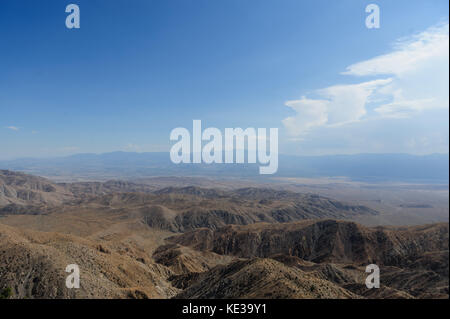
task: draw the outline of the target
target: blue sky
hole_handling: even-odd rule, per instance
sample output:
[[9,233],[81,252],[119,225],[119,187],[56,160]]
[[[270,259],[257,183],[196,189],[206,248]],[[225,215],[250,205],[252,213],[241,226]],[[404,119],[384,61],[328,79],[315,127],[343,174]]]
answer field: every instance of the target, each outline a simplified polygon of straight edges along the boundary
[[[280,152],[300,155],[403,152],[417,154],[448,153],[448,1],[376,1],[381,11],[381,28],[367,30],[365,7],[372,1],[338,0],[301,1],[297,0],[167,0],[163,1],[137,0],[82,0],[62,1],[2,0],[0,7],[0,159],[30,156],[51,156],[85,152],[132,151],[169,151],[169,133],[175,127],[191,128],[193,119],[201,119],[204,126],[224,127],[278,127],[280,132]],[[69,30],[65,26],[65,7],[70,3],[78,4],[81,11],[81,28]]]

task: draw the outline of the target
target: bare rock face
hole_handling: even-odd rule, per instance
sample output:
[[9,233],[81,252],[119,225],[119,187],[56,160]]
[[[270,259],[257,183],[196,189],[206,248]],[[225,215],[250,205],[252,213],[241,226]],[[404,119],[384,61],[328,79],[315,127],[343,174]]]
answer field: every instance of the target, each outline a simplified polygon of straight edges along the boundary
[[264,258],[279,254],[284,254],[315,262],[334,262],[363,264],[376,263],[382,265],[406,266],[417,261],[418,257],[428,252],[448,250],[448,224],[444,223],[418,227],[412,227],[396,229],[382,228],[367,228],[352,222],[347,222],[332,220],[311,221],[307,221],[285,224],[257,224],[245,226],[228,226],[216,230],[202,229],[171,237],[171,241],[178,244],[193,247],[200,250],[209,250],[219,254],[230,255],[241,257],[260,257]]
[[[389,227],[368,228],[354,223],[332,220],[309,221],[284,224],[256,224],[244,226],[227,226],[216,230],[201,229],[168,238],[169,242],[203,251],[253,260],[259,258],[275,260],[289,268],[298,270],[312,278],[325,281],[343,289],[351,294],[337,297],[388,298],[448,298],[448,224],[444,223],[421,226],[393,228]],[[186,286],[186,279],[190,286],[179,295],[179,297],[200,296],[211,299],[217,291],[215,286],[208,287],[206,283],[201,284],[202,279],[209,283],[215,281],[212,277],[217,276],[216,280],[225,277],[229,271],[233,272],[232,264],[214,268],[195,278],[178,277],[174,280],[182,287]],[[369,290],[365,285],[365,265],[376,263],[381,269],[382,289]],[[233,291],[227,291],[225,298],[237,297]],[[310,298],[303,290],[298,298]],[[255,275],[261,269],[255,270],[249,276]],[[226,284],[221,281],[216,284],[222,287]],[[203,289],[212,293],[199,293]],[[266,296],[258,295],[260,299]]]

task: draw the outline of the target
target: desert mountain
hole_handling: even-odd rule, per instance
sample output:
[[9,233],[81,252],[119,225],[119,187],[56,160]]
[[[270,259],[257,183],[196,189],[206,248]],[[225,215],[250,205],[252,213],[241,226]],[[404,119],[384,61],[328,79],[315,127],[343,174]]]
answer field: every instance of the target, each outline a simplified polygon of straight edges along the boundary
[[15,204],[20,206],[33,205],[59,205],[72,198],[72,194],[63,187],[52,182],[44,178],[21,173],[4,170],[0,170],[0,207]]
[[247,188],[228,191],[195,187],[175,188],[171,187],[158,190],[152,193],[115,193],[96,198],[87,203],[88,206],[102,206],[117,210],[127,209],[129,213],[140,214],[149,227],[154,227],[175,232],[184,232],[203,227],[214,229],[231,224],[244,225],[262,222],[275,223],[281,223],[314,218],[327,218],[350,219],[356,217],[377,215],[378,212],[362,205],[354,205],[311,194],[302,194],[286,191],[277,191],[269,189]]
[[[245,276],[241,274],[241,268],[233,264],[217,266],[197,276],[186,274],[172,278],[178,287],[189,287],[177,297],[200,297],[207,298],[218,295],[224,298],[235,298],[240,286],[249,287],[262,285],[271,289],[258,289],[253,292],[249,290],[245,297],[265,298],[264,293],[277,292],[269,297],[283,297],[295,298],[297,292],[304,298],[318,298],[317,293],[324,298],[352,298],[356,296],[367,298],[448,298],[448,224],[436,224],[417,227],[391,228],[378,227],[368,228],[354,223],[333,220],[309,221],[281,224],[267,224],[263,223],[243,226],[227,226],[216,230],[202,229],[171,237],[166,240],[178,246],[180,251],[186,246],[203,253],[207,252],[249,260],[249,264],[240,264],[244,269]],[[380,289],[372,290],[367,289],[364,283],[365,265],[376,263],[381,268],[383,285]],[[294,276],[302,281],[295,284],[300,290],[285,288],[284,283],[292,284],[295,280],[283,278],[286,269],[269,260],[275,260],[292,270],[302,271]],[[266,266],[280,274],[281,278],[272,278],[258,274],[263,273]],[[242,276],[256,280],[252,284],[240,282]],[[311,288],[310,294],[299,288],[309,284]],[[321,279],[333,285],[321,288]],[[253,261],[259,265],[253,271],[249,270]],[[345,294],[336,287],[345,288]],[[275,281],[282,286],[273,287]]]
[[334,284],[326,280],[323,280],[309,274],[297,268],[288,267],[272,259],[265,259],[256,258],[244,261],[237,261],[225,266],[219,266],[205,273],[201,274],[197,280],[189,287],[174,298],[275,298],[288,298],[319,299],[328,298],[337,299],[358,298],[357,295]]
[[[169,269],[146,258],[144,254],[129,244],[124,244],[118,249],[104,242],[65,234],[38,232],[21,230],[0,224],[0,288],[11,287],[15,298],[167,298],[173,296],[178,290],[170,285],[166,279],[173,273]],[[70,274],[65,272],[66,266],[70,264],[78,264],[81,273],[80,289],[66,289],[65,284],[66,277]],[[133,254],[128,253],[133,250]]]
[[[226,188],[208,188],[196,186],[166,187],[171,179],[158,179],[163,185],[124,181],[55,183],[43,178],[7,171],[0,172],[0,289],[11,289],[14,298],[311,298],[448,298],[448,223],[403,227],[365,227],[350,220],[376,216],[379,212],[358,203],[350,203],[312,194],[260,187]],[[80,290],[68,290],[65,286],[65,267],[70,264],[78,264],[83,278]],[[379,265],[382,277],[380,289],[368,289],[365,285],[365,266],[371,263]]]
[[174,232],[184,232],[203,227],[214,229],[230,224],[244,225],[262,222],[275,223],[284,223],[307,219],[327,218],[342,219],[364,218],[364,216],[376,216],[378,212],[365,206],[351,204],[312,194],[262,188],[250,187],[230,190],[198,187],[194,186],[158,188],[154,186],[123,181],[60,183],[53,183],[46,179],[21,173],[2,171],[0,215],[47,215],[55,213],[79,211],[83,209],[109,211],[122,214],[124,219],[139,216],[151,227]]
[[446,223],[413,227],[397,228],[378,227],[374,228],[365,227],[355,223],[333,220],[305,221],[282,224],[273,224],[261,223],[245,226],[231,225],[214,230],[208,229],[200,229],[177,236],[169,237],[169,241],[203,251],[210,251],[223,255],[233,255],[239,257],[258,257],[265,258],[280,254],[292,256],[317,263],[328,262],[365,264],[376,263],[380,265],[398,266],[402,267],[412,265],[427,253],[448,252],[449,229]]
[[126,181],[116,180],[110,180],[105,182],[85,182],[63,183],[59,183],[58,185],[62,186],[72,193],[75,197],[80,198],[86,198],[92,196],[99,196],[113,193],[130,192],[134,192],[147,193],[156,190],[157,188],[143,184]]
[[[439,224],[417,227],[393,228],[367,228],[354,223],[330,220],[308,221],[279,224],[261,224],[225,226],[216,230],[202,229],[174,236],[149,227],[140,220],[107,219],[108,213],[99,215],[83,213],[78,221],[69,217],[69,222],[78,223],[91,219],[92,226],[86,229],[79,226],[68,229],[70,233],[78,230],[83,236],[65,234],[62,227],[58,233],[26,230],[0,224],[0,288],[11,287],[16,298],[156,298],[284,298],[448,298],[448,224]],[[365,266],[373,261],[380,265],[382,288],[370,291],[364,286]],[[78,264],[82,272],[82,288],[74,291],[65,288],[65,266],[73,263]],[[39,217],[26,215],[27,219]]]

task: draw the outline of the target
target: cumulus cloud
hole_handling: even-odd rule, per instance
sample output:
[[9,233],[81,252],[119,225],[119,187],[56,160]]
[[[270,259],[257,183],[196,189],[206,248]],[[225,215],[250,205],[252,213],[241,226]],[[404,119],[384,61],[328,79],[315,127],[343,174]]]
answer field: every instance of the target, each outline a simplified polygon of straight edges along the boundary
[[328,119],[327,124],[332,125],[343,125],[358,121],[367,113],[365,106],[371,96],[379,89],[390,83],[393,80],[389,78],[387,79],[382,79],[364,82],[358,84],[348,85],[338,85],[317,91],[323,96],[327,97],[330,102],[328,110]]
[[283,120],[283,123],[292,136],[299,136],[308,132],[312,128],[316,126],[320,126],[326,124],[327,120],[327,110],[329,105],[329,101],[325,100],[320,100],[308,99],[305,97],[303,97],[299,100],[287,101],[286,105],[293,109],[296,113],[296,115],[292,117],[289,117]]
[[[285,104],[297,113],[295,115],[284,119],[283,123],[289,134],[295,138],[303,139],[305,135],[311,132],[313,128],[322,127],[335,127],[357,122],[363,119],[367,120],[384,118],[401,119],[412,117],[426,111],[434,109],[448,109],[449,105],[448,77],[449,59],[449,26],[447,22],[407,38],[401,39],[394,44],[392,52],[350,65],[343,74],[353,76],[373,76],[374,80],[361,82],[356,84],[340,84],[317,90],[314,92],[319,98],[313,99],[304,96],[299,100],[289,101]],[[372,107],[373,112],[368,112],[368,106]]]
[[287,101],[285,104],[296,112],[295,116],[289,117],[283,120],[283,123],[291,135],[299,137],[307,133],[315,127],[322,126],[338,126],[360,121],[367,113],[365,106],[369,99],[376,90],[392,82],[390,78],[349,85],[337,85],[315,91],[323,99],[310,99],[303,97],[299,100]]

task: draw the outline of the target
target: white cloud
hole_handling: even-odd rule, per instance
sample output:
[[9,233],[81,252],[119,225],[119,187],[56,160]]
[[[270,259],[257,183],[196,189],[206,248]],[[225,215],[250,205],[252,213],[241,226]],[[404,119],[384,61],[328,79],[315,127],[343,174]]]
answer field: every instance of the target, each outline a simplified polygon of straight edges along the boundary
[[430,98],[431,99],[411,100],[402,99],[398,100],[396,98],[395,101],[390,103],[384,104],[376,108],[375,107],[375,111],[384,117],[399,118],[407,118],[411,116],[415,113],[425,110],[428,108],[432,108],[433,103],[434,99]]
[[15,131],[19,131],[19,128],[15,126],[8,126],[5,128]]
[[353,84],[340,84],[317,90],[313,92],[319,96],[316,100],[305,97],[299,100],[285,102],[286,105],[294,110],[297,114],[283,120],[284,125],[291,136],[302,139],[315,128],[326,128],[342,126],[362,120],[373,120],[385,118],[398,119],[410,118],[431,110],[448,110],[449,102],[448,80],[449,76],[449,25],[448,23],[430,28],[423,32],[400,40],[395,43],[392,52],[364,61],[350,65],[343,74],[354,76],[373,76],[374,80]]
[[343,125],[358,121],[367,113],[365,106],[369,99],[376,90],[390,83],[393,81],[389,78],[387,79],[383,79],[359,83],[360,84],[346,85],[340,85],[334,86],[324,89],[318,91],[321,95],[329,98],[330,104],[328,110],[328,118],[327,125]]
[[316,93],[323,99],[310,99],[303,97],[299,100],[288,101],[284,103],[296,112],[295,116],[284,119],[283,123],[287,129],[290,135],[299,137],[307,133],[315,127],[322,126],[338,126],[360,121],[366,114],[366,110],[365,106],[369,98],[373,93],[377,89],[391,83],[391,79],[382,79],[349,85],[338,85],[318,90]]
[[449,26],[448,23],[436,27],[432,27],[425,31],[407,38],[401,39],[395,43],[393,52],[364,61],[350,65],[343,74],[361,76],[390,74],[399,75],[409,72],[421,67],[422,64],[432,59],[438,59],[444,57],[448,57],[449,39]]
[[303,97],[299,100],[289,101],[285,104],[292,108],[296,112],[295,116],[284,119],[283,123],[292,136],[299,136],[307,132],[312,128],[316,126],[320,126],[326,124],[327,120],[327,110],[329,105],[329,101],[325,100],[318,100],[308,99],[305,97]]

